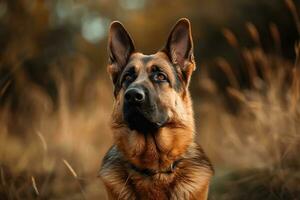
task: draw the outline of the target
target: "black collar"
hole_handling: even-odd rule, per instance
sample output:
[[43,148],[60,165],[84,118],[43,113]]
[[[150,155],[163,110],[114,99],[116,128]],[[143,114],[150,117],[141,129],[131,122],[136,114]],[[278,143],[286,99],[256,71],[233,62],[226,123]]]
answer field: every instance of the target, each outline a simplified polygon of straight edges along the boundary
[[136,166],[131,163],[129,163],[129,165],[130,169],[131,169],[145,176],[153,176],[157,174],[169,174],[173,173],[176,168],[178,164],[182,159],[179,159],[175,161],[167,168],[162,170],[157,170],[144,168],[140,168]]

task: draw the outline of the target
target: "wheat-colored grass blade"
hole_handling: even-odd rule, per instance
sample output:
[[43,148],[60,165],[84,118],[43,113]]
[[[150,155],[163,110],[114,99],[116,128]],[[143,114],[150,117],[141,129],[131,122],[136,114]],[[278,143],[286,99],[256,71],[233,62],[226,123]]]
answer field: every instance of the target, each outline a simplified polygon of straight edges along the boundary
[[270,68],[270,60],[266,54],[260,48],[258,49],[253,50],[252,54],[254,59],[259,65],[259,66],[262,70],[262,75],[264,79],[267,83],[270,83],[272,76],[272,72]]
[[1,166],[0,170],[1,180],[2,185],[5,186],[6,184],[5,176],[3,168]]
[[300,41],[299,41],[295,43],[295,47],[294,48],[296,56],[295,61],[294,67],[299,68],[300,68]]
[[277,53],[279,53],[280,56],[282,51],[281,48],[281,38],[280,33],[278,27],[275,23],[274,24],[273,22],[269,24],[269,27],[272,38],[274,42],[274,43]]
[[243,49],[242,53],[243,59],[244,59],[248,74],[250,81],[252,87],[257,89],[257,86],[256,81],[258,76],[257,75],[257,71],[256,69],[254,60],[252,55],[250,51],[250,50],[247,49]]
[[228,94],[232,97],[239,101],[243,103],[246,103],[247,102],[246,99],[245,95],[240,91],[236,89],[231,87],[227,87],[226,89]]
[[37,186],[36,182],[34,177],[32,175],[31,179],[33,188],[37,196],[39,196],[39,194],[40,194],[38,189]]
[[288,8],[290,11],[293,17],[299,36],[300,34],[300,20],[296,6],[294,2],[292,1],[294,0],[285,0],[285,3]]
[[71,173],[73,176],[73,177],[77,179],[78,177],[78,176],[75,171],[72,167],[72,166],[68,163],[69,162],[64,159],[62,160],[65,165]]
[[3,96],[6,91],[10,85],[11,84],[11,80],[8,80],[0,90],[0,97]]
[[77,174],[73,168],[69,163],[67,160],[64,159],[62,160],[64,164],[68,169],[71,173],[77,182],[81,192],[83,199],[87,199],[86,198],[85,192],[80,182],[79,178]]
[[227,28],[223,28],[222,31],[223,35],[229,44],[234,48],[238,49],[239,47],[239,45],[238,40],[234,33],[229,29]]
[[46,153],[48,148],[48,147],[44,136],[38,131],[36,133],[40,140],[43,148],[45,151]]
[[246,24],[246,28],[249,34],[252,39],[256,44],[256,45],[261,47],[262,46],[261,43],[260,36],[258,30],[255,25],[251,22],[247,22]]
[[221,68],[220,69],[224,72],[230,83],[232,87],[236,88],[240,88],[238,81],[234,73],[230,64],[223,58],[220,58],[216,59],[217,66]]

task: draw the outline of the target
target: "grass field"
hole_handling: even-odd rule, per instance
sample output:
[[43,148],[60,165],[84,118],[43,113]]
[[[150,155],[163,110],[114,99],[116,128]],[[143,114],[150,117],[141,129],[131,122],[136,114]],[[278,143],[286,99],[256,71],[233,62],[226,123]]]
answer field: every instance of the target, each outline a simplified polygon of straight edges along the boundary
[[[194,79],[192,83],[198,89],[193,91],[197,139],[213,162],[216,172],[211,189],[211,199],[221,200],[248,199],[276,199],[293,200],[300,199],[300,130],[300,44],[295,40],[295,59],[293,63],[283,57],[280,53],[280,35],[275,24],[270,24],[270,33],[273,37],[275,54],[266,53],[261,46],[261,38],[256,26],[248,21],[245,27],[256,46],[250,49],[239,45],[239,36],[226,28],[222,30],[224,37],[236,52],[236,56],[243,61],[243,69],[246,73],[251,87],[243,88],[234,67],[223,58],[216,58],[214,62],[219,71],[224,75],[229,84],[224,91],[220,91],[217,81],[211,77],[207,66],[203,66],[202,74]],[[65,60],[71,67],[68,81],[58,72],[52,70],[51,75],[55,80],[55,85],[58,89],[57,103],[38,85],[29,80],[22,72],[18,74],[13,86],[19,91],[18,98],[22,102],[14,113],[11,109],[14,102],[7,102],[0,110],[0,199],[105,199],[105,191],[97,175],[102,157],[113,142],[109,126],[113,100],[111,84],[106,74],[96,74],[91,78],[90,73],[84,67],[89,61],[74,54]],[[299,14],[292,0],[284,1],[291,12],[300,36],[300,23]],[[12,82],[8,81],[6,85],[0,89],[0,98]],[[236,108],[236,112],[231,111],[232,107]]]

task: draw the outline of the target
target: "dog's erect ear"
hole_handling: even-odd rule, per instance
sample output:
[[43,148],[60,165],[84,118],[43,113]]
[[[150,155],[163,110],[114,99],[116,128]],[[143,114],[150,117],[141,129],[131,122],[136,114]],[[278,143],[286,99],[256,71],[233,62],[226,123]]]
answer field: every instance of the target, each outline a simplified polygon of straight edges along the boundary
[[167,54],[169,58],[176,67],[181,71],[183,78],[187,86],[189,83],[192,72],[195,70],[195,63],[193,53],[193,44],[191,30],[191,26],[189,20],[185,18],[182,18],[176,23],[171,32],[168,38],[167,43],[163,51]]
[[114,83],[115,84],[119,76],[126,64],[130,56],[134,51],[134,45],[132,40],[129,34],[125,29],[121,23],[117,21],[115,21],[111,23],[109,31],[108,47],[109,61],[108,72],[109,72]]

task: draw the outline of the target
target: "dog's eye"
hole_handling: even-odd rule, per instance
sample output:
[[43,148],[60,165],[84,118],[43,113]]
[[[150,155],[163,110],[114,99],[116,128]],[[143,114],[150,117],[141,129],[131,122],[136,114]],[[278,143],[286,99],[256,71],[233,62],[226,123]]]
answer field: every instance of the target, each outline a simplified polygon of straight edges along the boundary
[[161,72],[158,73],[153,76],[153,80],[158,82],[162,82],[167,81],[167,77],[166,74],[165,74]]
[[133,77],[131,76],[133,75],[127,74],[123,77],[123,82],[128,82],[132,81]]

